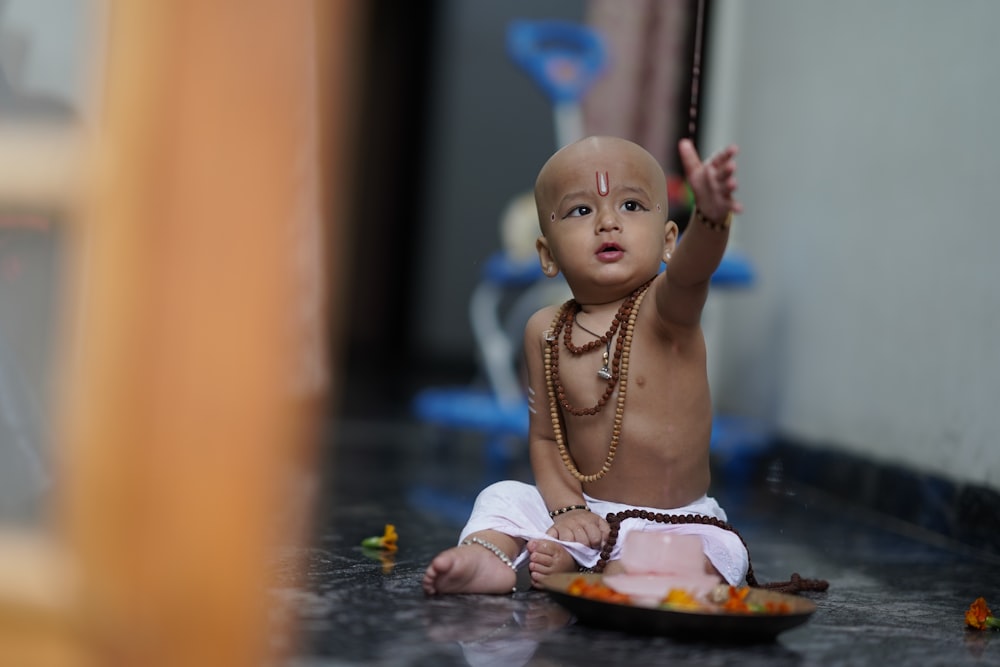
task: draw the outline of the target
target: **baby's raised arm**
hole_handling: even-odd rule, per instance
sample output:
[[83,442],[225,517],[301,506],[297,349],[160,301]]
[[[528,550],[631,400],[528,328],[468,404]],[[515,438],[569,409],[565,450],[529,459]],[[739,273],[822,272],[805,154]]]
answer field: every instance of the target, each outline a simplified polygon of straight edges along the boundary
[[737,146],[730,145],[703,162],[690,139],[682,139],[679,144],[680,158],[695,199],[695,207],[691,220],[668,265],[665,278],[656,293],[657,309],[666,324],[693,327],[699,323],[712,275],[720,263],[726,247],[732,215],[742,211],[742,204],[734,197],[737,189],[736,168]]
[[733,197],[737,189],[736,170],[736,157],[739,151],[737,146],[731,145],[702,162],[691,140],[684,139],[679,142],[678,149],[687,180],[694,194],[697,208],[710,220],[718,222],[724,221],[730,213],[737,214],[742,212],[742,204]]

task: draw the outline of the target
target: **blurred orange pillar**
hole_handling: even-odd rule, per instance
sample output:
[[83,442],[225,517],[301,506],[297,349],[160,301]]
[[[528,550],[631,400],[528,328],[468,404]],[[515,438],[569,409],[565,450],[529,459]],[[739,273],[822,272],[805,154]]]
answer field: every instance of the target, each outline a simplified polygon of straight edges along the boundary
[[[313,154],[321,134],[330,156],[340,157],[341,121],[333,105],[318,117],[317,75],[329,96],[343,103],[354,10],[350,0],[172,0],[158,3],[124,0],[110,3],[104,119],[95,150],[78,236],[76,325],[68,354],[70,374],[60,431],[61,495],[56,509],[67,550],[79,567],[81,629],[99,665],[250,667],[273,661],[275,601],[267,595],[276,548],[299,539],[306,508],[295,502],[295,477],[310,460],[310,420],[291,393],[297,332],[296,221],[321,197],[306,185],[320,164]],[[333,126],[316,129],[319,117]]]

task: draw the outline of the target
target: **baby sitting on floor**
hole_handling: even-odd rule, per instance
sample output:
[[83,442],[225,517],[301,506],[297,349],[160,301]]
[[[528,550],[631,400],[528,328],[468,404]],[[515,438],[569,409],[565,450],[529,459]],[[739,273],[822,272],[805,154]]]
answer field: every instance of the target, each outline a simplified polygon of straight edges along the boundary
[[[434,557],[422,579],[426,594],[512,592],[518,569],[526,566],[536,587],[552,574],[594,567],[610,534],[605,515],[635,509],[664,514],[698,514],[721,524],[727,515],[708,493],[712,412],[700,318],[712,276],[726,249],[732,216],[742,209],[734,197],[737,147],[729,146],[703,163],[691,141],[681,140],[678,150],[696,203],[682,243],[678,243],[678,226],[668,218],[666,178],[658,162],[640,146],[616,137],[587,137],[556,152],[542,168],[535,183],[535,200],[541,232],[536,245],[543,271],[550,278],[562,273],[574,297],[563,305],[543,308],[529,319],[523,339],[530,409],[529,447],[535,485],[505,480],[482,490],[457,545]],[[711,523],[669,523],[630,518],[623,520],[605,572],[621,571],[620,547],[629,531],[662,531],[699,536],[703,544],[704,569],[738,585],[747,573],[748,552],[737,534]]]

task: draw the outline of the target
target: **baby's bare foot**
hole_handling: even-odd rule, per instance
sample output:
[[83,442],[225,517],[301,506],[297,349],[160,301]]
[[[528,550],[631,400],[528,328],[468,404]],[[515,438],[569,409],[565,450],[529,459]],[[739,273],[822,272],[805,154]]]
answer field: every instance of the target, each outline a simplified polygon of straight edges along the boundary
[[547,540],[530,540],[526,546],[529,553],[529,567],[533,586],[540,587],[548,576],[559,573],[572,572],[578,570],[578,564],[563,546],[555,542]]
[[465,593],[487,593],[500,594],[511,593],[515,585],[516,577],[515,572],[492,552],[476,544],[472,544],[450,548],[442,552],[434,558],[424,573],[422,585],[427,595]]

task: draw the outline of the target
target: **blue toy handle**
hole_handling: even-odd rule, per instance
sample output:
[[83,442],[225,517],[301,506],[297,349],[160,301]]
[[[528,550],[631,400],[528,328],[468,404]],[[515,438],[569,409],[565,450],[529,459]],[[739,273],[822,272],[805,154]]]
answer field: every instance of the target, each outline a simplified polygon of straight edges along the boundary
[[561,21],[548,20],[544,21],[515,21],[510,24],[507,33],[507,46],[510,57],[532,77],[554,103],[578,103],[602,71],[605,61],[605,49],[602,40],[594,30],[578,24]]

